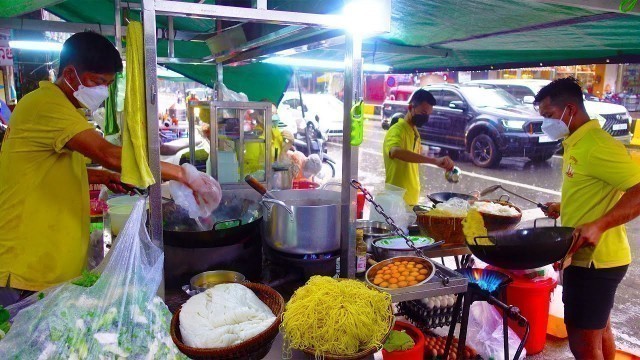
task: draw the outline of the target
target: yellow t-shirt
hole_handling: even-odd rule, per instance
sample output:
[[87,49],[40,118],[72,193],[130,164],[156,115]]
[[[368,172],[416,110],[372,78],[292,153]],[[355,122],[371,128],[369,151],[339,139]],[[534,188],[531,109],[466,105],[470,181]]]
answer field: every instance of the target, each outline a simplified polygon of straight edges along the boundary
[[42,81],[38,89],[26,95],[16,106],[0,152],[0,230],[0,286],[36,291],[50,287],[80,275],[86,264],[89,235],[89,199],[87,171],[83,155],[66,149],[65,145],[72,137],[81,132],[93,128],[56,85],[47,81]]
[[[251,174],[257,171],[264,169],[264,147],[265,149],[264,143],[250,142],[245,144],[244,163],[244,169],[245,175]],[[275,154],[277,148],[279,156],[281,154],[283,142],[283,138],[279,129],[272,127],[271,132],[271,163],[275,162]],[[259,138],[264,139],[264,135]]]
[[404,119],[401,119],[388,130],[383,143],[383,155],[386,174],[386,178],[385,182],[406,189],[404,199],[408,206],[418,204],[420,192],[419,164],[406,162],[398,159],[391,159],[388,154],[393,147],[398,147],[419,154],[421,153],[421,141],[420,136],[415,127],[408,124]]
[[[625,191],[640,182],[640,165],[633,161],[623,144],[613,138],[601,128],[595,119],[582,126],[564,141],[562,198],[561,203],[562,225],[573,227],[593,221],[601,217],[615,205]],[[625,226],[621,225],[604,232],[596,248],[582,247],[572,256],[572,266],[590,267],[592,263],[597,268],[608,268],[626,265],[632,261]]]

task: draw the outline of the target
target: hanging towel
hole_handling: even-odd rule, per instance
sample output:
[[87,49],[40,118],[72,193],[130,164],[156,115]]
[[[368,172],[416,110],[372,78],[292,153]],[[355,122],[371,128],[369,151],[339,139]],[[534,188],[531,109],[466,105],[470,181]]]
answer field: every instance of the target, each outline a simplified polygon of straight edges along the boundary
[[126,42],[126,89],[123,140],[121,181],[139,188],[146,188],[155,182],[148,164],[147,147],[147,134],[144,63],[144,51],[142,26],[140,22],[130,22],[127,27]]
[[[109,87],[109,96],[105,103],[105,120],[104,131],[105,135],[111,135],[118,134],[120,131],[117,121],[117,111],[116,106],[118,81],[114,81]],[[118,73],[117,77],[121,77],[122,75]]]

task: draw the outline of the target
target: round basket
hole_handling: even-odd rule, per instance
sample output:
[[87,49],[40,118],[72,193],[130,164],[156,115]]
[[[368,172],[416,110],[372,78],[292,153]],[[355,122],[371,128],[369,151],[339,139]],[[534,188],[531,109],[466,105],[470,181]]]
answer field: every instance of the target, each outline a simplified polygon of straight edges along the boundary
[[170,329],[171,336],[174,342],[180,351],[192,359],[213,360],[252,359],[262,359],[268,354],[275,338],[278,334],[284,308],[284,300],[280,294],[273,289],[265,285],[256,283],[245,282],[241,284],[253,291],[259,299],[267,305],[276,317],[274,323],[261,333],[239,344],[223,348],[207,349],[196,348],[190,347],[183,343],[180,331],[179,322],[180,308],[175,313],[172,319]]
[[464,217],[451,217],[433,216],[429,215],[427,211],[416,211],[417,223],[419,227],[421,235],[433,238],[437,241],[444,240],[446,244],[465,244],[465,239],[462,224]]
[[522,212],[519,208],[508,202],[502,201],[496,201],[480,200],[476,202],[487,202],[499,204],[504,206],[508,206],[518,211],[518,215],[512,215],[514,216],[492,214],[483,212],[480,212],[483,218],[485,226],[488,232],[494,231],[507,230],[515,228],[521,220],[522,216]]

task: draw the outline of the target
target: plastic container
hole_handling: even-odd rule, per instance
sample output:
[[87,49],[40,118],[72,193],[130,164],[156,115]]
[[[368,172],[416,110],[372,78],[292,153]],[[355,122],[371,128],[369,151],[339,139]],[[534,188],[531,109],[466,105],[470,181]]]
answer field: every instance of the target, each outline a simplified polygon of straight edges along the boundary
[[365,201],[365,197],[364,193],[359,190],[357,192],[357,219],[362,219],[363,217],[364,207]]
[[404,330],[414,340],[415,346],[411,349],[404,351],[400,351],[388,352],[382,349],[383,360],[422,360],[424,356],[424,345],[425,339],[423,333],[416,327],[408,323],[396,321],[392,329],[399,331]]
[[111,231],[113,236],[117,236],[124,226],[133,208],[133,205],[119,205],[115,206],[109,206],[108,212],[110,219]]
[[[530,332],[527,340],[525,344],[527,355],[533,355],[541,352],[545,347],[549,314],[551,295],[557,283],[554,279],[548,278],[543,280],[535,281],[521,277],[514,276],[510,274],[514,281],[507,286],[507,304],[515,306],[519,308],[522,315],[528,320],[530,327]],[[525,329],[521,327],[515,322],[510,320],[509,325],[522,339]]]
[[303,180],[294,180],[292,188],[295,189],[316,189],[320,187],[321,186],[317,183],[311,181]]

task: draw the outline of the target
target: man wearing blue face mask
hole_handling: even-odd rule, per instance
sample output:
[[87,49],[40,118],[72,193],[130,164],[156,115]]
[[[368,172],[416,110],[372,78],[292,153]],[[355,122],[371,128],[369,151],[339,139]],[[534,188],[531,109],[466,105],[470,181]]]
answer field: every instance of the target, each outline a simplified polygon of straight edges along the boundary
[[[90,32],[73,34],[64,44],[60,54],[60,66],[57,82],[42,81],[39,88],[24,96],[15,108],[0,151],[0,249],[0,305],[7,306],[30,294],[69,280],[80,275],[86,264],[89,239],[89,183],[102,183],[117,192],[124,192],[118,172],[121,168],[121,148],[106,141],[85,118],[82,108],[95,111],[108,96],[107,86],[113,82],[117,73],[122,71],[123,65],[118,51],[104,36]],[[163,179],[185,182],[205,203],[213,203],[219,187],[213,179],[192,169],[164,163],[161,167]],[[109,170],[86,170],[85,156]]]
[[577,359],[614,359],[616,349],[609,319],[617,287],[625,275],[632,258],[624,224],[640,215],[640,166],[632,160],[624,146],[599,127],[599,121],[590,119],[584,106],[581,87],[574,78],[566,78],[554,81],[540,90],[535,99],[540,114],[546,118],[543,131],[554,140],[564,138],[563,181],[560,203],[548,203],[547,215],[554,218],[561,216],[562,225],[576,228],[573,234],[574,244],[569,251],[570,265],[563,272],[563,301],[565,305],[565,318],[571,351]]
[[390,127],[385,136],[383,147],[383,154],[386,176],[386,183],[401,187],[406,190],[404,200],[409,206],[418,204],[420,191],[419,164],[424,163],[433,164],[445,170],[452,170],[455,164],[448,156],[435,158],[422,154],[421,139],[416,127],[426,124],[436,102],[435,98],[428,90],[418,89],[412,95],[409,101],[408,111],[404,119],[399,119],[397,123]]

